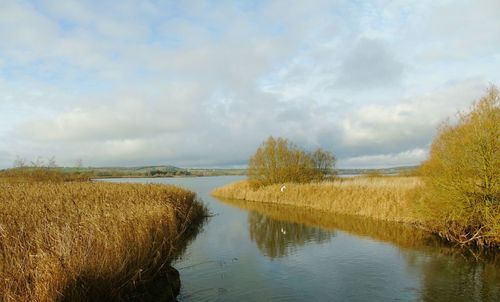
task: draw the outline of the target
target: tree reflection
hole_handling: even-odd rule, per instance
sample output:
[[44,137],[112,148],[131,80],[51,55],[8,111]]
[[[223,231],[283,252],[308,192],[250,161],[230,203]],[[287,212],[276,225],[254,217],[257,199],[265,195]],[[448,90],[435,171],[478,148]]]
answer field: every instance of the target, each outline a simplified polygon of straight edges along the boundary
[[286,256],[298,246],[303,246],[310,242],[317,243],[327,242],[336,233],[333,231],[328,231],[324,230],[319,227],[313,227],[298,223],[276,220],[265,215],[255,212],[250,212],[248,217],[250,237],[256,243],[258,248],[269,257],[276,258]]
[[420,279],[420,285],[418,289],[421,301],[500,301],[500,254],[498,250],[483,250],[462,248],[448,244],[435,236],[423,230],[401,224],[366,218],[346,215],[340,215],[313,210],[288,206],[222,199],[222,201],[249,211],[249,227],[251,239],[256,243],[259,249],[272,258],[287,256],[296,246],[301,246],[311,242],[326,242],[334,235],[336,230],[342,231],[356,236],[367,237],[378,241],[391,243],[399,248],[410,270]]

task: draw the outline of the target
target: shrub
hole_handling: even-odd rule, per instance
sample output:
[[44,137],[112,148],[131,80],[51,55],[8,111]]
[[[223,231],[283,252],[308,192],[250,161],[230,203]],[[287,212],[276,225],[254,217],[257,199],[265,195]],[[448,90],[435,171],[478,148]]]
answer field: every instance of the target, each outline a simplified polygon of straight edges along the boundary
[[3,181],[14,182],[50,182],[57,183],[61,182],[78,181],[90,181],[91,175],[87,173],[79,172],[65,172],[61,169],[57,168],[39,167],[21,167],[19,168],[14,168],[0,171],[0,179],[3,179]]
[[318,149],[313,153],[309,154],[304,151],[288,140],[283,138],[277,138],[269,137],[257,150],[255,154],[249,160],[248,176],[253,186],[269,185],[278,183],[295,182],[301,183],[308,182],[315,180],[321,180],[326,174],[331,173],[335,159],[332,154],[324,150]]
[[424,163],[421,170],[426,186],[426,196],[422,209],[424,214],[427,218],[430,228],[450,240],[465,244],[474,243],[481,245],[487,245],[500,242],[500,152],[499,148],[500,126],[500,101],[499,90],[493,85],[487,92],[473,107],[469,113],[461,113],[458,122],[454,125],[447,123],[441,127],[436,139],[432,143],[429,159]]

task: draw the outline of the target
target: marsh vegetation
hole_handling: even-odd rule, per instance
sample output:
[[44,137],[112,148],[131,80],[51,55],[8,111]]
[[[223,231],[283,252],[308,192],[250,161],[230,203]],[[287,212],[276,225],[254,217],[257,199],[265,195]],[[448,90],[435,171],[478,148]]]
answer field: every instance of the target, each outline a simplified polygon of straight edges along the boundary
[[248,166],[248,173],[249,183],[255,188],[268,185],[290,182],[296,182],[301,183],[313,181],[319,181],[332,174],[335,161],[334,155],[329,152],[319,148],[312,152],[306,152],[287,139],[281,138],[275,138],[271,136],[265,141],[261,145],[250,159]]
[[500,93],[497,87],[492,86],[482,98],[467,112],[460,113],[458,123],[444,123],[441,127],[437,136],[432,144],[429,158],[423,165],[421,170],[422,178],[425,183],[425,189],[420,210],[427,226],[447,239],[464,244],[493,245],[500,246]]
[[500,246],[500,93],[496,87],[491,86],[485,95],[475,103],[469,112],[460,113],[458,121],[454,123],[443,123],[431,147],[429,159],[423,163],[416,176],[394,177],[381,177],[378,173],[352,179],[325,179],[325,175],[335,175],[331,171],[336,159],[331,153],[319,150],[324,156],[316,157],[303,151],[287,140],[270,138],[261,145],[250,159],[248,180],[224,186],[213,191],[214,196],[225,198],[302,206],[336,213],[365,216],[390,221],[412,223],[439,235],[447,240],[464,245],[491,246]]
[[215,189],[212,193],[215,197],[279,204],[293,205],[342,214],[357,215],[381,219],[387,221],[412,222],[416,219],[412,204],[418,189],[422,187],[422,181],[416,177],[354,177],[352,178],[339,178],[332,181],[328,181],[309,183],[285,183],[286,189],[281,191],[282,184],[264,186],[256,189],[246,180],[234,183]]
[[206,209],[198,202],[195,193],[172,186],[131,184],[116,184],[73,180],[53,170],[41,169],[11,171],[0,174],[0,301],[53,301],[58,300],[73,301],[141,299],[142,295],[147,295],[144,286],[156,279],[168,276],[170,262],[180,255],[188,242],[196,232],[206,214]]

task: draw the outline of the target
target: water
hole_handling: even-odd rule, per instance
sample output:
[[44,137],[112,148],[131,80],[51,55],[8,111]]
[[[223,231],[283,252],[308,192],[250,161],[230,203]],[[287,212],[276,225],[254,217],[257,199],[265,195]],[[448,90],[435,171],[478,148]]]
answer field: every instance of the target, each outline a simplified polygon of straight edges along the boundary
[[282,206],[265,206],[256,203],[236,201],[220,201],[210,196],[209,192],[214,188],[242,178],[227,175],[227,177],[128,179],[108,180],[120,182],[150,182],[175,184],[195,191],[215,216],[208,221],[203,230],[191,244],[182,258],[172,265],[180,271],[182,287],[178,301],[500,301],[500,256],[498,252],[487,255],[478,255],[477,251],[462,250],[445,245],[427,234],[395,224],[346,216],[340,216]]

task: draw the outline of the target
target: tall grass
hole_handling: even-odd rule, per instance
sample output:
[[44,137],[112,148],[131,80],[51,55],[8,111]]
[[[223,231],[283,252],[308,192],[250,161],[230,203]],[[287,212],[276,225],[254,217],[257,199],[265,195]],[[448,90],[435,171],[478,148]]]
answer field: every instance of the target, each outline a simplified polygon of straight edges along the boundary
[[253,213],[258,213],[272,218],[277,221],[281,221],[314,227],[320,227],[326,230],[340,230],[358,236],[372,238],[380,241],[394,243],[403,248],[418,249],[431,245],[436,248],[445,249],[447,248],[437,237],[421,229],[390,221],[357,216],[353,215],[339,214],[317,210],[309,208],[299,208],[295,206],[230,199],[220,199],[224,203],[244,209]]
[[317,183],[298,184],[294,183],[285,184],[285,190],[281,190],[283,184],[264,186],[257,189],[246,180],[231,184],[215,189],[212,193],[215,197],[291,205],[304,207],[341,214],[357,215],[390,221],[403,222],[413,222],[417,221],[416,213],[413,211],[416,198],[418,195],[417,191],[421,188],[422,184],[419,178],[413,177],[356,177],[347,179],[339,179]]
[[0,179],[0,301],[111,300],[129,299],[140,285],[163,274],[171,261],[179,255],[200,224],[207,210],[197,201],[194,193],[173,186],[79,182],[22,181],[20,177]]

